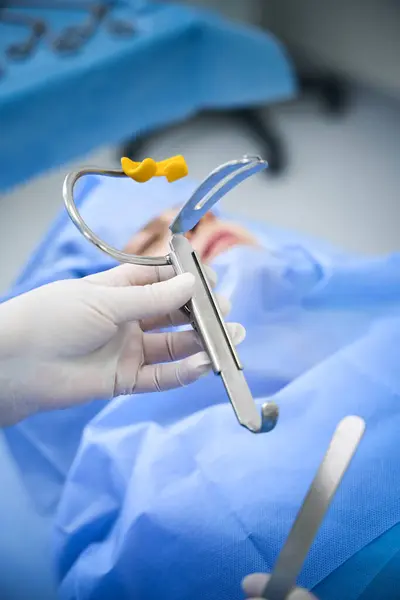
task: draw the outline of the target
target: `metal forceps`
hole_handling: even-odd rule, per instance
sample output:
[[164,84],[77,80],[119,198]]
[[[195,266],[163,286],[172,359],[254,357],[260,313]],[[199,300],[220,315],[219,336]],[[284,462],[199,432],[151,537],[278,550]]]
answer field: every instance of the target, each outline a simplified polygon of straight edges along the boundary
[[68,27],[62,31],[59,37],[54,40],[53,45],[56,50],[60,52],[72,52],[78,50],[95,34],[102,23],[103,23],[110,34],[120,37],[130,37],[136,33],[136,29],[132,22],[122,19],[118,19],[112,16],[112,10],[115,6],[114,2],[101,1],[91,2],[87,2],[83,1],[62,3],[58,1],[52,5],[52,8],[65,8],[84,11],[88,13],[86,21],[82,24]]
[[[277,560],[272,574],[268,576],[267,581],[262,590],[256,589],[251,597],[270,600],[317,600],[306,590],[296,588],[296,580],[320,526],[360,443],[365,431],[365,422],[359,416],[347,416],[338,425],[331,440],[329,447],[320,465]],[[260,588],[255,580],[255,587]]]
[[87,17],[83,23],[67,26],[57,36],[52,39],[51,44],[54,50],[59,53],[69,53],[78,51],[95,35],[101,24],[104,24],[109,33],[116,36],[123,37],[128,37],[136,33],[136,27],[130,22],[124,19],[119,19],[112,16],[112,11],[116,4],[114,0],[110,2],[106,0],[89,1],[83,0],[58,0],[54,1],[44,0],[10,0],[13,7],[32,9],[45,9],[54,11],[82,12],[87,13]]
[[74,186],[81,177],[88,174],[104,175],[114,177],[125,177],[125,171],[117,169],[112,170],[89,168],[70,173],[64,181],[63,195],[66,208],[73,222],[87,240],[120,262],[125,262],[134,264],[159,266],[172,265],[176,273],[191,272],[196,278],[194,296],[185,308],[193,327],[197,332],[210,359],[214,373],[220,375],[239,423],[253,433],[265,432],[274,429],[278,419],[278,406],[273,402],[267,402],[262,406],[261,415],[255,403],[243,373],[243,368],[235,348],[231,340],[219,308],[200,260],[185,234],[195,226],[210,208],[226,194],[244,180],[267,167],[267,163],[256,156],[244,158],[226,163],[217,168],[202,182],[182,208],[170,226],[172,236],[170,242],[170,252],[167,256],[150,257],[128,254],[111,247],[92,232],[81,217],[74,202]]
[[[64,53],[74,52],[78,50],[93,37],[109,10],[107,4],[97,3],[90,4],[82,3],[68,3],[70,9],[77,10],[82,10],[88,13],[86,20],[82,24],[68,26],[53,40],[52,44],[54,49],[58,52]],[[61,9],[66,7],[59,3],[55,3],[53,8],[57,7]]]
[[7,47],[5,51],[9,59],[16,60],[24,60],[33,54],[41,39],[46,34],[46,23],[42,20],[20,15],[16,13],[9,12],[5,9],[0,7],[0,22],[6,24],[24,27],[30,31],[25,41],[14,43]]

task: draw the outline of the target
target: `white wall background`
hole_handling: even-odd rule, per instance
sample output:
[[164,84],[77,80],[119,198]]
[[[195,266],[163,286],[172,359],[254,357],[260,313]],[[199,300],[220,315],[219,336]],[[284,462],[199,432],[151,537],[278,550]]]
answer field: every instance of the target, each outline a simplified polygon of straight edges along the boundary
[[185,4],[201,6],[209,9],[218,10],[226,16],[233,19],[242,21],[247,23],[260,24],[261,22],[263,11],[263,0],[180,0]]
[[400,99],[400,0],[182,0],[187,4],[217,9],[228,17],[257,25],[261,24],[287,44],[318,65],[331,68],[359,83],[375,87],[388,94]]
[[318,64],[332,68],[361,83],[373,86],[400,99],[400,0],[259,0],[263,13],[263,24],[288,44],[299,50]]

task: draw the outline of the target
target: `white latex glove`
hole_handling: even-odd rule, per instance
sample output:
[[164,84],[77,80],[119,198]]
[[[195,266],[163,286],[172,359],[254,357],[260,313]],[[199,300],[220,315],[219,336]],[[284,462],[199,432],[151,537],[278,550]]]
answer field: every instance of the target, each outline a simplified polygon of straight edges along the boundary
[[[190,273],[176,277],[171,267],[160,268],[128,265],[122,265],[108,271],[77,280],[65,280],[43,286],[0,305],[0,425],[10,425],[38,411],[62,408],[96,399],[110,399],[117,395],[165,390],[190,384],[210,370],[209,359],[194,331],[154,332],[154,330],[185,323],[185,315],[178,309],[191,299],[194,287],[194,278]],[[239,325],[229,325],[230,332],[236,344],[244,339],[244,329]],[[221,310],[225,315],[229,310],[229,302],[219,299]],[[208,270],[210,283],[215,285],[215,274]]]
[[[242,585],[246,598],[254,600],[264,600],[262,594],[269,579],[270,575],[269,574],[255,573],[248,576],[243,580]],[[292,591],[287,598],[287,600],[317,600],[315,596],[305,589],[297,587]]]

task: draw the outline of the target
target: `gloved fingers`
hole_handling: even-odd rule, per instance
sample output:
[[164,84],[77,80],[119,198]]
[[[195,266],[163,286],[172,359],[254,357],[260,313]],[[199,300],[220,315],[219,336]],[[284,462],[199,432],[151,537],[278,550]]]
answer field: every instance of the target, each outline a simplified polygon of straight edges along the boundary
[[317,600],[315,596],[310,592],[304,588],[296,587],[289,595],[288,600]]
[[138,373],[134,393],[160,392],[189,385],[208,373],[211,369],[211,365],[209,357],[205,352],[200,352],[191,356],[179,361],[152,365],[146,365],[142,366]]
[[262,595],[270,576],[264,573],[255,573],[247,576],[243,579],[242,583],[242,587],[246,597],[251,599],[262,598]]
[[177,310],[188,302],[192,296],[194,290],[195,280],[194,276],[189,273],[185,273],[168,280],[157,283],[142,286],[110,287],[101,286],[95,299],[97,311],[111,320],[118,325],[132,321],[140,321],[147,318],[164,316]]
[[[263,592],[271,575],[263,573],[255,573],[249,575],[242,580],[242,587],[246,597],[252,600],[263,600]],[[304,588],[297,587],[288,595],[288,600],[317,600],[314,596]]]
[[[168,314],[159,316],[141,321],[141,326],[143,331],[152,331],[169,327],[188,324],[190,320],[187,314],[183,310],[179,309]],[[231,309],[231,304],[227,297],[216,294],[216,299],[222,314],[225,318],[228,315]]]
[[[149,333],[145,334],[143,339],[144,359],[146,365],[164,362],[177,361],[197,353],[203,349],[200,339],[197,333],[191,329],[187,331],[156,333]],[[234,344],[238,345],[245,339],[245,330],[242,325],[235,323],[230,323],[226,326]]]
[[[149,285],[170,279],[175,276],[175,272],[172,266],[164,266],[160,267],[154,266],[144,266],[129,264],[123,264],[105,271],[88,276],[84,278],[86,281],[107,287],[112,286],[120,287]],[[216,285],[217,279],[216,273],[210,267],[203,265],[210,284],[213,289]]]
[[172,266],[144,266],[125,263],[105,271],[87,276],[85,280],[99,285],[123,287],[141,285],[147,285],[170,279],[176,274]]

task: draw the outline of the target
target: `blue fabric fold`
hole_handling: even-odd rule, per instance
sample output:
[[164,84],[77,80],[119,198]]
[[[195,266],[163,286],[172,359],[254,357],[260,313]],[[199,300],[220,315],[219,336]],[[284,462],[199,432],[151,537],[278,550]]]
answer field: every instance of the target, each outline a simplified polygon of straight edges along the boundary
[[[367,422],[366,435],[314,544],[300,578],[302,584],[315,589],[320,599],[377,600],[377,587],[389,593],[400,545],[399,525],[400,460],[398,443],[400,379],[400,280],[399,255],[371,258],[350,255],[304,236],[248,222],[248,226],[261,242],[262,248],[236,248],[220,256],[213,265],[219,276],[218,291],[229,296],[233,306],[230,319],[244,323],[248,335],[239,350],[246,376],[258,404],[273,397],[282,411],[276,430],[258,437],[239,427],[219,379],[211,374],[190,387],[161,394],[121,397],[110,403],[93,402],[87,406],[36,416],[6,431],[9,446],[24,476],[25,484],[39,507],[52,514],[56,508],[55,545],[61,599],[152,598],[227,600],[240,599],[240,578],[254,571],[270,571],[339,420],[349,414],[360,414]],[[169,186],[159,179],[140,187],[126,180],[92,181],[79,198],[81,212],[112,242],[123,243],[157,213],[183,202],[195,184],[185,180]],[[114,264],[81,238],[64,213],[32,259],[14,292],[40,283],[46,277],[68,273],[75,278]]]

